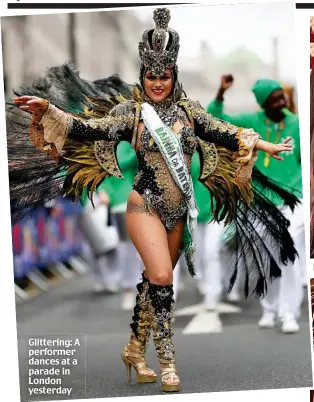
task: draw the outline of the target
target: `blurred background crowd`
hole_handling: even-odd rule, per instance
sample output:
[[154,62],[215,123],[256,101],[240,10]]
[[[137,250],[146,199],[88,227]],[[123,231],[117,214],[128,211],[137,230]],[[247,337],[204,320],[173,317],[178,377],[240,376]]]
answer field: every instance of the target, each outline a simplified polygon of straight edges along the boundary
[[[228,96],[227,105],[230,112],[256,109],[256,102],[250,90],[254,82],[261,77],[278,79],[286,86],[291,96],[291,101],[295,101],[296,77],[294,66],[291,60],[294,45],[293,26],[293,15],[289,3],[273,4],[271,14],[268,6],[256,4],[219,7],[206,6],[171,8],[171,25],[180,33],[180,49],[178,61],[180,79],[188,96],[199,100],[205,107],[215,94],[221,74],[232,73],[236,78],[233,91]],[[2,19],[3,63],[6,94],[10,96],[11,91],[22,83],[30,83],[42,75],[47,67],[60,64],[68,60],[72,60],[85,79],[94,80],[118,73],[124,81],[131,83],[138,82],[139,68],[140,63],[137,46],[145,29],[152,27],[152,8],[145,7],[137,10],[40,15],[8,17]]]

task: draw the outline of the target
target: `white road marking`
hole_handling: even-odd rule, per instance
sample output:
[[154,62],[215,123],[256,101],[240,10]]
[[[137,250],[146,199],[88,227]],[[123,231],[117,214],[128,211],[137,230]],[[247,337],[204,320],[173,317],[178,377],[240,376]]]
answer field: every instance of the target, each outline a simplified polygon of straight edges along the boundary
[[217,333],[221,333],[223,329],[222,323],[220,319],[220,314],[236,314],[241,313],[242,309],[236,306],[224,303],[219,303],[214,311],[207,311],[204,304],[197,304],[193,305],[180,309],[176,311],[175,316],[186,316],[193,315],[192,319],[183,330],[182,333],[186,335],[191,334]]
[[184,329],[182,333],[186,335],[191,334],[218,333],[222,333],[222,324],[218,312],[211,312],[203,311],[194,316],[192,320],[189,323]]

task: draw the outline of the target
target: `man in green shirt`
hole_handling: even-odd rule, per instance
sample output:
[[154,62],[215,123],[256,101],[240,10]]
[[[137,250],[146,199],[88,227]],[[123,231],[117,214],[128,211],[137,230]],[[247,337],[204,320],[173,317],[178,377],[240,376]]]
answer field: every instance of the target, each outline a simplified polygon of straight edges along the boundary
[[[224,94],[232,85],[234,80],[232,75],[224,75],[221,80],[221,84],[215,99],[208,106],[207,111],[216,117],[245,128],[252,128],[261,135],[262,139],[276,143],[282,142],[291,137],[292,151],[287,154],[283,162],[273,159],[265,152],[259,152],[256,166],[261,172],[280,184],[287,187],[302,199],[301,158],[299,132],[299,120],[297,115],[288,111],[283,88],[279,82],[271,79],[259,79],[254,85],[252,90],[260,109],[254,112],[229,115],[224,112]],[[282,331],[286,333],[293,333],[299,330],[297,319],[299,317],[303,294],[302,281],[305,270],[304,251],[304,222],[302,205],[292,214],[280,204],[280,200],[272,195],[272,201],[278,206],[282,207],[283,212],[291,222],[291,234],[296,244],[300,257],[294,264],[282,267],[282,277],[269,285],[267,296],[261,300],[263,315],[259,323],[260,328],[267,328],[274,327],[276,316],[282,320]]]

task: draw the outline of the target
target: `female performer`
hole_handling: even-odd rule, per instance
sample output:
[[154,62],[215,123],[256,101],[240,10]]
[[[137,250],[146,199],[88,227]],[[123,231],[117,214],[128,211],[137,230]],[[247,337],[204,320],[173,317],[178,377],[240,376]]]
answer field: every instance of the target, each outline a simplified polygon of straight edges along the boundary
[[[80,198],[85,188],[90,196],[103,180],[110,175],[122,178],[115,152],[118,141],[129,141],[136,151],[139,167],[127,206],[127,230],[145,265],[143,279],[137,286],[138,294],[134,311],[130,340],[122,354],[129,378],[132,366],[136,372],[138,383],[156,382],[156,374],[147,366],[144,355],[151,328],[160,365],[162,391],[179,391],[180,384],[175,365],[175,349],[172,341],[173,293],[173,271],[181,252],[185,252],[190,273],[194,276],[193,253],[193,231],[198,212],[195,202],[192,182],[189,172],[192,155],[198,149],[202,163],[200,180],[211,192],[215,203],[214,218],[234,226],[236,247],[246,281],[245,295],[250,281],[257,278],[254,291],[259,295],[264,293],[266,280],[281,275],[276,260],[268,250],[267,243],[255,230],[256,223],[267,227],[270,240],[278,245],[278,257],[281,261],[294,260],[296,251],[287,229],[289,223],[266,197],[264,189],[278,192],[292,208],[297,200],[260,174],[256,174],[257,182],[252,184],[251,176],[258,149],[265,151],[274,158],[281,160],[280,152],[292,150],[288,142],[276,145],[261,140],[253,130],[240,128],[212,117],[196,102],[185,97],[178,79],[177,59],[179,48],[179,34],[169,28],[170,14],[168,9],[158,9],[154,11],[155,29],[145,31],[138,48],[141,61],[140,86],[136,86],[131,94],[128,86],[115,76],[108,80],[108,91],[100,92],[96,85],[82,80],[66,66],[49,70],[47,83],[24,91],[24,96],[17,96],[14,101],[22,111],[31,112],[31,121],[27,121],[28,113],[21,112],[19,116],[15,107],[8,108],[8,144],[10,164],[11,208],[13,222],[45,200],[60,194],[69,194]],[[86,108],[76,108],[68,106],[75,96]],[[25,136],[30,123],[30,140],[37,149],[28,145]],[[230,285],[236,280],[238,268],[236,262]],[[249,264],[246,257],[249,250],[251,254]],[[270,270],[264,268],[269,261]],[[46,99],[37,94],[47,94]],[[37,96],[25,96],[25,92]]]

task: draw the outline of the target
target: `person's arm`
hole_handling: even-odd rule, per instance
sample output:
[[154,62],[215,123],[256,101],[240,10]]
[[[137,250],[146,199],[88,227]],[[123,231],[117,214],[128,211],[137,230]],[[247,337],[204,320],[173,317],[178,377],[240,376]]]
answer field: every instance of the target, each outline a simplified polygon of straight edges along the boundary
[[289,138],[285,143],[277,144],[270,143],[261,139],[260,135],[253,130],[240,127],[214,117],[210,114],[197,102],[190,100],[186,100],[183,105],[194,124],[195,132],[198,137],[206,141],[228,149],[234,152],[233,158],[243,163],[252,159],[258,150],[265,151],[275,159],[282,160],[283,158],[278,155],[280,152],[289,151],[291,150],[291,145],[286,143],[290,141]]
[[233,75],[222,75],[221,80],[220,86],[217,92],[215,99],[211,101],[207,107],[207,112],[215,117],[241,127],[250,128],[251,124],[251,113],[244,113],[226,114],[224,111],[224,97],[225,93],[232,85],[234,81]]
[[31,132],[31,137],[36,140],[36,135],[43,144],[54,144],[58,153],[60,154],[64,146],[66,139],[69,138],[79,141],[88,141],[105,140],[109,141],[122,140],[130,141],[132,136],[134,126],[135,118],[132,108],[129,104],[125,107],[121,104],[112,109],[109,115],[99,119],[95,118],[86,121],[62,111],[47,101],[36,97],[24,96],[13,99],[22,110],[33,112]]

